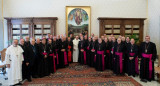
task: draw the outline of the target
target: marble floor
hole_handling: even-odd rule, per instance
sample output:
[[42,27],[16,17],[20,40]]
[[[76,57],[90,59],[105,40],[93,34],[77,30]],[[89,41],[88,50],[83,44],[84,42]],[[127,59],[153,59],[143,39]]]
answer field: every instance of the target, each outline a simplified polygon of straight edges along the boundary
[[[131,77],[144,86],[160,86],[160,83],[158,83],[157,81],[147,82],[147,83],[145,83],[140,81],[140,78],[139,77]],[[5,78],[7,78],[7,74],[4,76],[4,75],[0,74],[0,83],[2,83],[2,86],[8,86],[7,82],[8,82],[8,80],[5,80]],[[0,65],[4,64],[0,61]],[[155,64],[156,66],[157,64]],[[157,79],[157,77],[156,78]],[[155,62],[156,63],[156,62]],[[22,83],[23,83],[23,82]]]

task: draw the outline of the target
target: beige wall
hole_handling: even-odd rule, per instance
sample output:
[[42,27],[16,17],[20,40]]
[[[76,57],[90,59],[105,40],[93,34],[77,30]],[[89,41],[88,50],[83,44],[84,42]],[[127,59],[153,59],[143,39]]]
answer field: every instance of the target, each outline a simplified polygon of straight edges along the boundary
[[149,1],[148,4],[148,33],[151,37],[151,41],[155,42],[157,47],[158,52],[160,55],[160,9],[159,11],[160,7],[160,0],[147,0]]
[[97,18],[100,17],[129,17],[142,18],[146,18],[146,0],[4,0],[4,16],[7,17],[58,17],[58,21],[57,26],[58,30],[57,31],[58,34],[64,34],[65,32],[65,6],[91,6],[91,32],[96,34],[97,36],[99,33],[99,29],[98,31],[99,26]]
[[[4,16],[7,17],[58,17],[57,26],[57,33],[60,34],[65,34],[65,7],[68,6],[91,6],[91,33],[96,33],[94,34],[99,35],[99,23],[97,19],[99,17],[120,17],[139,18],[146,18],[147,6],[147,0],[4,0]],[[6,30],[6,25],[5,27],[5,32],[8,32]],[[5,38],[7,38],[7,35],[5,35]],[[145,30],[147,27],[148,26],[145,26]],[[4,33],[6,34],[8,33]]]
[[0,52],[3,48],[3,41],[4,43],[3,38],[3,25],[2,18],[3,20],[2,15],[2,0],[0,0]]

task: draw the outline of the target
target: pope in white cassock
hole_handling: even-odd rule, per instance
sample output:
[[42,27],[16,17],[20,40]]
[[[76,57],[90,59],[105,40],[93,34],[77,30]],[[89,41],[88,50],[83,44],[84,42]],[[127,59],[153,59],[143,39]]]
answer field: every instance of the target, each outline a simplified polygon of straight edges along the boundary
[[18,45],[18,40],[15,39],[13,42],[13,45],[9,46],[6,51],[5,64],[7,65],[8,71],[8,84],[11,85],[20,85],[20,81],[22,81],[22,61],[24,60],[23,57],[23,52],[24,52],[22,48]]
[[79,53],[78,44],[80,40],[79,39],[77,35],[76,37],[73,41],[73,62],[78,62],[78,55]]

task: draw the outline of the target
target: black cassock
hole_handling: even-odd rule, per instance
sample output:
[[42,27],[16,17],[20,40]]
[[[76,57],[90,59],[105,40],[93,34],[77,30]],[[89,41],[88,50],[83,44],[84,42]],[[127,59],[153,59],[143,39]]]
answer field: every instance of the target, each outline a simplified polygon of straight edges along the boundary
[[141,60],[140,67],[140,78],[142,79],[146,79],[150,81],[150,80],[154,80],[154,62],[157,57],[156,55],[157,55],[156,45],[154,43],[150,42],[148,43],[142,42],[140,46],[140,56]]
[[[68,66],[67,52],[68,47],[67,49],[68,46],[66,41],[62,41],[59,47],[60,47],[59,50],[60,48],[59,53],[59,58],[58,56],[59,60],[59,67],[61,68],[65,68],[63,67]],[[64,53],[62,50],[61,52],[61,49],[65,49]]]
[[[127,49],[127,54],[128,60],[127,58],[128,64],[127,65],[128,69],[127,67],[127,72],[130,77],[130,75],[134,76],[139,73],[138,64],[138,46],[136,44],[132,45],[133,44],[128,44]],[[133,57],[132,61],[131,59],[130,61],[129,57]]]
[[39,49],[40,59],[39,65],[39,69],[38,72],[39,70],[39,75],[40,77],[47,76],[49,75],[48,64],[48,58],[43,57],[46,55],[47,55],[47,45],[45,44],[41,44]]
[[24,60],[22,66],[22,78],[25,79],[30,79],[31,77],[31,73],[30,69],[31,69],[30,65],[28,66],[27,67],[26,63],[30,63],[30,59],[28,51],[29,53],[29,51],[28,47],[24,45],[20,45],[24,52],[23,53]]
[[30,62],[29,61],[31,68],[31,73],[32,77],[37,77],[37,66],[38,66],[36,61],[37,59],[37,48],[36,43],[35,45],[31,45],[27,48],[29,48],[29,57],[31,57]]
[[31,46],[30,41],[25,41],[24,44],[26,46],[30,46],[30,44]]
[[[86,64],[86,46],[85,41],[81,40],[81,42],[80,40],[78,45],[79,51],[79,55],[78,62],[82,64]],[[80,50],[85,50],[83,52]]]
[[124,44],[120,43],[122,44],[118,44],[118,42],[114,47],[114,54],[113,52],[114,56],[114,60],[116,60],[113,62],[116,62],[112,65],[114,66],[113,69],[114,67],[113,72],[116,74],[123,74],[124,73],[123,69],[123,65],[124,61],[123,63],[124,55]]
[[112,61],[111,57],[111,53],[112,43],[111,42],[107,42],[106,44],[105,42],[105,50],[106,54],[105,59],[105,65],[106,69],[111,69]]
[[90,64],[91,62],[90,66],[93,67],[94,67],[96,59],[95,60],[96,50],[95,52],[96,46],[96,41],[93,41],[91,44],[90,50],[91,48],[90,59]]
[[43,60],[41,57],[40,52],[41,43],[39,44],[36,43],[35,46],[36,44],[36,48],[37,54],[35,60],[35,64],[34,62],[35,68],[34,66],[35,70],[34,70],[36,74],[34,74],[36,75],[32,77],[37,77],[35,76],[39,77],[43,77],[44,76],[43,73],[43,69],[40,68],[43,66],[43,62],[42,64]]
[[56,56],[55,60],[56,68],[57,70],[59,63],[59,57],[58,59],[59,55],[58,57],[59,49],[59,47],[57,43],[57,41],[53,41],[52,46],[53,44],[53,49],[55,57]]
[[47,48],[48,62],[48,67],[49,73],[54,73],[56,70],[55,57],[53,56],[55,56],[54,52],[55,54],[54,48],[52,44],[47,44]]
[[117,43],[118,42],[111,42],[111,51],[110,49],[111,55],[111,70],[113,70],[115,63],[114,54],[113,54],[115,46]]
[[75,37],[71,37],[71,41],[73,42],[74,38]]
[[127,54],[128,56],[127,49],[127,48],[130,44],[130,42],[128,43],[124,41],[122,41],[122,43],[124,46],[124,53],[123,57],[124,55],[123,66],[123,70],[126,74],[128,70],[128,58]]
[[104,43],[98,43],[96,46],[96,59],[95,68],[97,71],[101,71],[105,70],[105,57],[104,56],[106,52],[103,51],[105,51],[105,47]]
[[87,65],[91,66],[91,46],[92,42],[91,41],[89,42],[88,40],[87,45],[87,46],[86,50],[87,48],[86,53],[86,57]]

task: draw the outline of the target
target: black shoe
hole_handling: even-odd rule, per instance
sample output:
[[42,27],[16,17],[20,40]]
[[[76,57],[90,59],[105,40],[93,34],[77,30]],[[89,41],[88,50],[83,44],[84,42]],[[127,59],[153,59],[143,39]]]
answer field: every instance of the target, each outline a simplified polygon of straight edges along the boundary
[[135,75],[132,76],[135,77]]
[[37,75],[35,75],[31,77],[35,78],[39,78],[38,77]]
[[150,82],[151,82],[151,80],[147,80]]
[[29,81],[27,82],[32,82],[32,80],[30,79],[26,79]]
[[128,76],[131,76],[129,73]]
[[147,83],[147,80],[145,79],[141,79],[141,81]]

